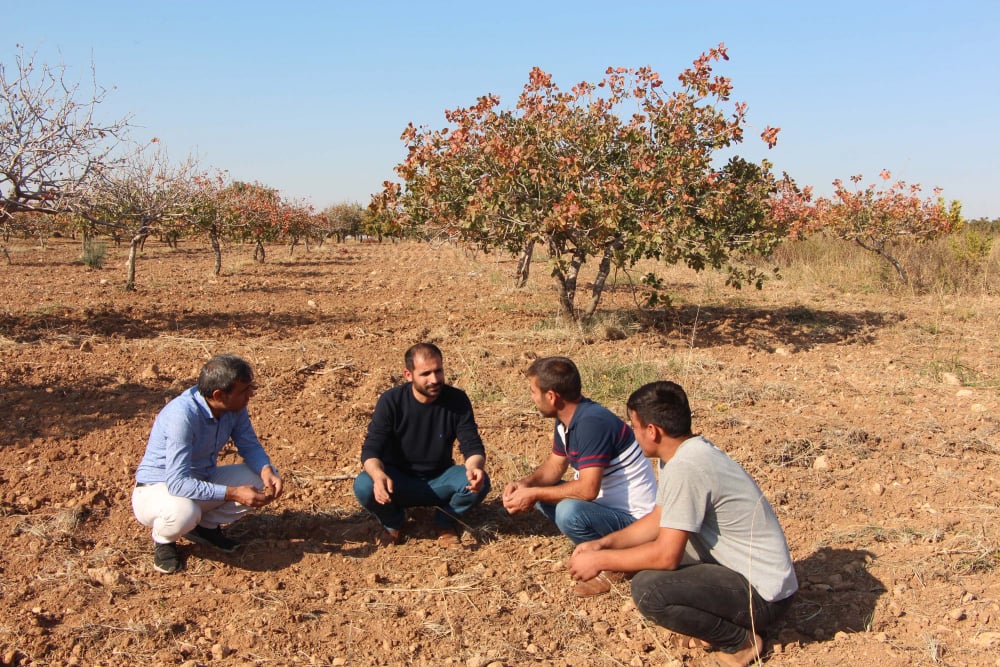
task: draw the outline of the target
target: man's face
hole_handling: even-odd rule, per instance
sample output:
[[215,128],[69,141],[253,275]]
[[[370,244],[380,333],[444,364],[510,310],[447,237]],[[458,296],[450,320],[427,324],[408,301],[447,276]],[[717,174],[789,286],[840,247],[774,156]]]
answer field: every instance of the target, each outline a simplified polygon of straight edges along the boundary
[[557,417],[557,412],[554,403],[554,392],[542,392],[537,383],[537,377],[530,377],[530,392],[532,400],[543,417]]
[[643,425],[635,412],[630,412],[630,418],[631,426],[636,440],[640,446],[645,456],[652,458],[657,456],[656,444],[654,439],[655,433],[654,429],[647,425]]
[[253,381],[249,382],[244,382],[237,380],[229,391],[223,391],[221,394],[221,400],[224,412],[237,412],[246,408],[250,399],[255,393],[257,386]]
[[413,360],[414,370],[405,369],[404,377],[412,383],[412,387],[418,400],[422,402],[431,402],[438,397],[445,383],[442,358],[430,355],[423,356],[417,355]]

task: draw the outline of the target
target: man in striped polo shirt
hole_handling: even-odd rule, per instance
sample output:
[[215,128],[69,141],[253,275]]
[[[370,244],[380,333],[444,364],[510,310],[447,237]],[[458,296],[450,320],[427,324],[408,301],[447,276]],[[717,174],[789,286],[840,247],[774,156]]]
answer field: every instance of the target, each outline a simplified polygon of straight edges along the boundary
[[[504,507],[512,514],[527,512],[534,506],[555,523],[561,532],[577,544],[597,539],[623,528],[649,513],[655,507],[656,481],[651,464],[636,441],[631,427],[608,409],[582,395],[580,374],[573,361],[565,357],[537,358],[527,370],[532,399],[542,416],[555,418],[552,452],[545,462],[524,478],[507,484],[503,492]],[[607,572],[590,580],[578,583],[573,590],[576,595],[585,596],[607,593],[613,581],[624,580],[620,573]],[[573,480],[564,481],[563,477],[570,466],[574,471]]]

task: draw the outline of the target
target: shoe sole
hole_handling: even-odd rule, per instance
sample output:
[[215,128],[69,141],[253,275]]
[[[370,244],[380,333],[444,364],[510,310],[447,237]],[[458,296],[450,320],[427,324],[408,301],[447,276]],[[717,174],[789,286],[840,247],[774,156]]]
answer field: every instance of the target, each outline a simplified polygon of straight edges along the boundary
[[155,571],[165,574],[171,574],[176,573],[180,569],[179,565],[172,568],[165,567],[154,563],[153,567]]

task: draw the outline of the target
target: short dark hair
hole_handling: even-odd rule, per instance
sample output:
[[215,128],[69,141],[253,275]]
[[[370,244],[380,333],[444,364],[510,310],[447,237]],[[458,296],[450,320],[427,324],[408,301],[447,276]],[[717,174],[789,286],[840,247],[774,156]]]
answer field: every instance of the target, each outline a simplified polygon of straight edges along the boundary
[[662,429],[669,437],[683,437],[691,434],[691,412],[687,395],[678,384],[668,381],[656,381],[642,386],[629,396],[626,405],[629,414],[635,414],[643,425],[652,424]]
[[553,356],[540,358],[533,361],[526,371],[527,378],[535,378],[538,388],[543,392],[553,391],[566,401],[575,402],[580,401],[582,394],[580,373],[572,360],[566,357]]
[[209,399],[216,390],[231,391],[236,381],[247,383],[253,383],[254,374],[250,364],[241,358],[231,354],[221,354],[212,357],[203,367],[198,377],[198,389],[202,396]]
[[406,369],[412,372],[414,369],[414,360],[416,357],[429,358],[435,358],[443,362],[443,356],[440,349],[432,343],[426,342],[422,342],[413,345],[405,352],[404,359]]

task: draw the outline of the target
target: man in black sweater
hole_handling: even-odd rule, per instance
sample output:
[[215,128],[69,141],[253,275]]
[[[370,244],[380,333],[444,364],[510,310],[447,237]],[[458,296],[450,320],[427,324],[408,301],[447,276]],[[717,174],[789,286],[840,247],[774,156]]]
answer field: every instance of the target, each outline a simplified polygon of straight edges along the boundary
[[[464,391],[445,383],[442,352],[432,343],[418,343],[405,352],[405,383],[384,392],[378,400],[362,448],[362,471],[355,480],[354,492],[359,502],[379,519],[383,529],[375,542],[380,546],[399,544],[403,538],[402,531],[406,507],[429,506],[436,507],[434,523],[439,545],[445,547],[461,547],[458,517],[482,501],[490,489],[490,480],[484,469],[485,451],[475,420],[471,403]],[[464,466],[455,464],[452,452],[456,439],[464,459]]]

